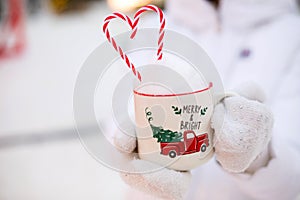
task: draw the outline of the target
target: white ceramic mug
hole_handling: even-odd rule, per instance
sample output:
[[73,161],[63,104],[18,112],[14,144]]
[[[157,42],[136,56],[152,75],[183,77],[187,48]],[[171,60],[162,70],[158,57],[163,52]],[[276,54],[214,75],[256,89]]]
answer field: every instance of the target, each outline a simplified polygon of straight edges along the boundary
[[[183,171],[192,169],[207,162],[213,155],[213,130],[211,129],[210,122],[216,100],[212,91],[213,84],[209,83],[207,87],[197,91],[177,94],[153,94],[142,92],[142,87],[137,87],[134,91],[135,117],[137,138],[138,142],[138,152],[141,159],[147,160],[172,169]],[[217,101],[224,95],[221,95]]]

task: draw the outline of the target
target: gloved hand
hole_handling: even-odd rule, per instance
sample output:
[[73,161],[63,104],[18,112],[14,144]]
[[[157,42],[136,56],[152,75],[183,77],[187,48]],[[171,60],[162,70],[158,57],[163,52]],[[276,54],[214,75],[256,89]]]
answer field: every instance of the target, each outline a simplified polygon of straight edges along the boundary
[[273,116],[270,110],[262,103],[264,100],[264,94],[260,88],[252,83],[248,83],[236,92],[244,96],[235,96],[226,98],[215,107],[211,121],[211,125],[214,130],[214,145],[216,158],[223,168],[229,172],[238,173],[245,172],[259,155],[268,150],[267,146],[271,138],[273,123]]
[[[121,172],[120,174],[125,183],[133,187],[148,194],[158,197],[166,199],[173,199],[177,200],[184,199],[191,181],[191,176],[190,172],[181,172],[172,170],[165,168],[159,170],[154,172],[140,173],[131,173],[135,171],[140,172],[144,169],[158,169],[162,167],[153,163],[143,160],[141,160],[129,154],[123,154],[128,156],[132,159],[129,163],[130,167],[133,171],[127,173]],[[124,152],[134,152],[137,147],[136,142],[136,138],[123,134],[117,133],[114,138],[114,143],[116,147],[120,150]]]
[[[215,107],[211,122],[211,126],[215,131],[214,138],[214,142],[216,158],[224,169],[229,172],[233,172],[237,173],[244,172],[262,152],[266,149],[271,137],[271,131],[273,123],[272,113],[262,104],[263,98],[263,94],[260,89],[253,85],[249,85],[237,91],[241,96],[227,97]],[[157,197],[163,197],[169,199],[183,199],[187,193],[191,179],[191,174],[188,172],[180,172],[164,168],[162,170],[155,172],[143,174],[125,173],[121,173],[121,177],[126,183],[135,188]],[[119,150],[126,152],[134,152],[137,147],[135,137],[131,137],[120,133],[116,133],[114,139],[114,143]],[[144,168],[155,167],[155,164],[134,157],[131,161],[132,168],[138,171]]]

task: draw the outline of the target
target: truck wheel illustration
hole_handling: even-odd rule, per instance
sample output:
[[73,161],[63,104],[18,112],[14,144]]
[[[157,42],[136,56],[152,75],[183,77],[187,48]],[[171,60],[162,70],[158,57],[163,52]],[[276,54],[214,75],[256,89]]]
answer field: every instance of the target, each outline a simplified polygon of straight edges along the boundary
[[169,157],[171,158],[175,158],[177,154],[175,150],[171,150],[170,152],[169,150]]
[[201,152],[205,152],[207,147],[206,148],[206,144],[202,144],[201,148]]

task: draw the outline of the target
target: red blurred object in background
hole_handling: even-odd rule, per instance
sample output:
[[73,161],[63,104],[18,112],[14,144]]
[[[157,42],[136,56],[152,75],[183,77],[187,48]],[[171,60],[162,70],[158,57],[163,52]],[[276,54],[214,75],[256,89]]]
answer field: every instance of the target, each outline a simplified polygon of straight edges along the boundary
[[7,58],[20,54],[23,50],[25,46],[25,4],[24,0],[1,0],[2,8],[2,14],[0,26],[0,59]]

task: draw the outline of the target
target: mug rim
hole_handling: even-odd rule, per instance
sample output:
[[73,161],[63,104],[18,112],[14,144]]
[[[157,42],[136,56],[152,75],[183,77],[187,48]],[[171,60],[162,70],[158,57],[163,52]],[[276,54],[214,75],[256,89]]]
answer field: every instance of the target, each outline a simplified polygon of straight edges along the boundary
[[208,86],[209,87],[207,87],[203,89],[198,90],[190,92],[183,93],[164,94],[152,94],[139,92],[135,90],[133,90],[134,94],[137,95],[149,97],[167,97],[182,96],[187,95],[194,94],[206,91],[213,87],[213,83],[211,82],[210,81]]

